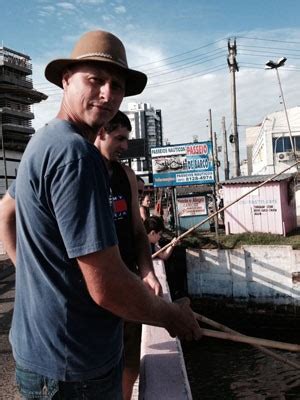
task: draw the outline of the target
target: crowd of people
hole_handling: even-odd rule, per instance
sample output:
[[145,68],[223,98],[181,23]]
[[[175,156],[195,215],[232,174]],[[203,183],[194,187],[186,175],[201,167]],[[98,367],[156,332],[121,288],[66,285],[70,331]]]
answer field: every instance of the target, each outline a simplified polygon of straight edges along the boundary
[[[120,156],[126,148],[131,127],[126,117],[119,110],[123,97],[140,94],[146,86],[147,78],[144,73],[129,68],[123,43],[112,33],[99,30],[85,33],[77,42],[69,58],[52,60],[45,68],[45,77],[64,91],[58,115],[34,135],[24,152],[16,180],[0,202],[0,237],[8,254],[16,267],[16,293],[10,340],[16,365],[16,381],[23,399],[46,399],[75,400],[85,398],[92,400],[117,400],[130,399],[133,384],[139,369],[140,328],[142,323],[163,326],[172,337],[188,340],[201,339],[201,330],[187,300],[179,303],[168,302],[161,297],[161,287],[153,269],[150,243],[156,245],[163,227],[149,224],[149,199],[141,202],[145,215],[141,219],[141,210],[138,199],[142,196],[142,182],[138,182],[132,170],[118,163]],[[148,224],[150,230],[147,234],[144,224]]]

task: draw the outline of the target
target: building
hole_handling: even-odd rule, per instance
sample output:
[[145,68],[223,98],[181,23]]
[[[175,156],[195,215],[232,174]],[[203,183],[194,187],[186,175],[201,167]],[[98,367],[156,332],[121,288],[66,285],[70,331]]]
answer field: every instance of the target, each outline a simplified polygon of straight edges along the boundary
[[[245,177],[239,177],[223,182],[223,189],[224,206],[234,203],[224,211],[225,219],[225,228],[226,234],[232,234],[250,232],[261,232],[284,235],[296,228],[297,223],[295,201],[294,174],[282,174],[258,188],[257,186],[273,176],[271,175],[256,175]],[[253,190],[250,194],[244,196],[247,193]],[[242,197],[238,202],[234,201]]]
[[[273,174],[278,173],[289,166],[295,163],[295,155],[292,151],[293,146],[297,156],[300,156],[300,107],[296,106],[287,110],[288,117],[291,130],[291,136],[289,131],[286,116],[284,111],[280,111],[269,114],[264,119],[259,125],[246,129],[247,156],[248,160],[248,171],[249,175]],[[297,172],[297,168],[293,167],[288,172]]]
[[25,148],[33,133],[32,122],[34,115],[31,110],[31,105],[47,99],[46,95],[38,91],[34,90],[31,77],[32,73],[31,57],[3,46],[0,49],[0,129],[1,143],[0,172],[0,195],[4,194],[10,183],[15,177],[18,166]]
[[[127,115],[131,122],[132,126],[131,138],[135,140],[141,139],[144,144],[144,152],[139,154],[136,158],[131,160],[131,166],[135,171],[141,175],[147,175],[152,170],[151,161],[151,148],[162,146],[163,142],[162,121],[162,117],[161,110],[157,110],[148,103],[132,103],[128,103],[128,110],[124,111]],[[132,143],[137,143],[133,141]]]

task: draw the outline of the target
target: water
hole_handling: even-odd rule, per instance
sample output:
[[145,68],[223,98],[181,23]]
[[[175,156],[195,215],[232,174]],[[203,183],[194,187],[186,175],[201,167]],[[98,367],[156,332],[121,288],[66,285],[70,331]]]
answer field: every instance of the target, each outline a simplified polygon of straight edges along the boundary
[[[204,337],[200,342],[182,343],[189,380],[194,400],[206,400],[210,399],[227,400],[243,399],[252,400],[277,399],[300,400],[300,371],[293,368],[264,354],[250,345],[237,343],[229,341]],[[285,342],[300,344],[300,317],[290,317],[278,315],[248,313],[244,310],[237,311],[226,308],[201,306],[200,302],[194,302],[193,309],[197,312],[201,313],[207,317],[219,322],[247,335]],[[300,353],[295,353],[272,349],[275,352],[287,358],[300,364]]]

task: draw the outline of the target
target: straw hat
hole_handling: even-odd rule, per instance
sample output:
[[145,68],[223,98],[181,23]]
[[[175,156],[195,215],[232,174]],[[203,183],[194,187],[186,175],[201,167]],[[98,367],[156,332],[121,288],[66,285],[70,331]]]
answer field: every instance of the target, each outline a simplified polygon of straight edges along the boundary
[[135,95],[141,93],[145,87],[147,82],[147,77],[144,73],[130,69],[128,67],[125,49],[123,43],[115,36],[108,32],[98,30],[85,33],[77,42],[69,59],[57,59],[52,61],[46,66],[45,73],[47,80],[62,88],[62,74],[65,68],[71,65],[89,61],[94,61],[112,64],[120,68],[125,78],[126,83],[125,96]]

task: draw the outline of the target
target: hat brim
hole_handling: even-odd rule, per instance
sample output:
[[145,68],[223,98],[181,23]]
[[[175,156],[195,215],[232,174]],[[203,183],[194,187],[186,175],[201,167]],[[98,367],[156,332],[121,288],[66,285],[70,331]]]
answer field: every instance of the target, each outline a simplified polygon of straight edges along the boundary
[[115,66],[122,71],[125,77],[125,84],[126,84],[124,97],[126,97],[140,94],[144,89],[147,83],[147,76],[142,72],[127,68],[125,68],[117,63],[116,63],[111,60],[95,58],[90,57],[85,59],[57,59],[52,61],[46,66],[45,71],[45,76],[47,80],[56,85],[62,88],[62,73],[67,67],[75,64],[84,63],[91,61],[103,64],[111,64]]

